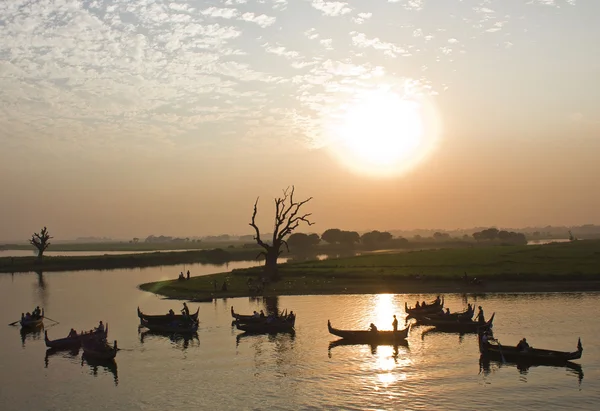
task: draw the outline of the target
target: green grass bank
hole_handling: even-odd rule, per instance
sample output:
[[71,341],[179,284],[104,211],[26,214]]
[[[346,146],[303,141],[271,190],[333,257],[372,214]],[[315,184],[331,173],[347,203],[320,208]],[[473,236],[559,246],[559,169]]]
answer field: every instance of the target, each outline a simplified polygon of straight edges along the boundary
[[[281,280],[267,285],[261,295],[301,295],[324,294],[464,292],[526,292],[585,291],[600,290],[600,240],[584,240],[565,243],[522,246],[499,246],[426,250],[397,253],[377,253],[354,257],[290,263],[280,265]],[[248,288],[248,278],[257,278],[261,271],[259,267],[205,276],[195,277],[185,281],[173,280],[142,284],[140,289],[173,298],[184,299],[205,299],[227,297],[240,297],[256,295]],[[462,280],[465,272],[469,279],[476,278],[482,282],[478,284]],[[227,291],[221,291],[222,282],[227,282]]]

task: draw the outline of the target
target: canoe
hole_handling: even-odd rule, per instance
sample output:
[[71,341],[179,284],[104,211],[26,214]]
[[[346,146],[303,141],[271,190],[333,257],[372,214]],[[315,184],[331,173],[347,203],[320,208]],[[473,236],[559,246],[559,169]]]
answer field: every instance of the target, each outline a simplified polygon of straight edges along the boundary
[[332,334],[347,340],[357,342],[371,344],[390,344],[399,343],[407,338],[411,327],[410,323],[405,329],[395,331],[348,330],[341,330],[332,327],[330,322],[328,319],[328,331]]
[[[140,322],[143,320],[154,323],[171,323],[174,319],[181,320],[185,318],[182,314],[176,314],[172,316],[167,314],[163,315],[149,315],[142,313],[138,306],[137,311],[139,319],[140,317]],[[199,306],[195,313],[191,313],[189,316],[192,320],[197,321],[199,313]]]
[[513,346],[506,346],[492,341],[485,343],[480,338],[479,342],[480,352],[484,358],[500,360],[504,362],[510,362],[533,365],[564,365],[573,360],[581,359],[583,349],[580,339],[578,341],[577,350],[572,352],[567,352],[532,348],[522,351]]
[[235,322],[237,329],[249,333],[266,333],[289,332],[294,330],[295,320],[295,315],[291,320],[278,318],[273,319],[270,321],[266,318],[261,322],[249,323],[245,323],[238,321]]
[[427,313],[419,314],[415,314],[411,316],[419,321],[424,317],[435,318],[439,318],[449,320],[449,319],[458,320],[471,320],[475,312],[474,306],[473,308],[460,312],[456,312],[448,314],[441,310],[432,314],[425,314]]
[[418,308],[414,307],[409,307],[405,301],[405,310],[409,317],[411,317],[428,314],[433,314],[443,312],[444,303],[444,299],[443,297],[439,303],[435,301],[423,307],[422,306]]
[[471,333],[487,331],[492,328],[495,315],[495,312],[486,323],[481,323],[477,321],[470,320],[443,319],[440,317],[423,317],[416,322],[420,325],[425,325],[434,326],[437,330],[445,332]]
[[91,332],[79,334],[73,337],[67,337],[60,339],[53,340],[49,340],[47,330],[45,332],[45,343],[47,347],[57,349],[75,349],[81,346],[82,341],[95,339],[106,340],[108,333],[108,324],[107,324],[104,331],[100,333],[96,332]]
[[198,321],[189,322],[185,323],[186,322],[176,321],[171,323],[157,322],[151,322],[141,318],[141,325],[145,327],[151,331],[163,333],[196,333],[198,329]]
[[39,327],[43,325],[44,315],[44,310],[42,309],[40,317],[36,318],[25,319],[25,317],[21,318],[19,322],[22,328],[35,328]]
[[239,322],[247,324],[248,323],[261,323],[265,321],[267,317],[263,316],[264,317],[256,317],[253,315],[245,315],[239,314],[235,312],[233,306],[231,306],[231,314],[234,319]]
[[116,339],[112,348],[108,343],[104,342],[101,343],[93,340],[88,340],[86,341],[82,341],[83,356],[90,359],[103,360],[111,360],[115,358],[118,350]]

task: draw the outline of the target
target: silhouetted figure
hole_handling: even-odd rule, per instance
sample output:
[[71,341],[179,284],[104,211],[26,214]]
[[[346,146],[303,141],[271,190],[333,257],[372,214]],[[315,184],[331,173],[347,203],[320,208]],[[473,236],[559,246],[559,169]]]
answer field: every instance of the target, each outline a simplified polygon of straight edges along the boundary
[[372,323],[371,322],[369,329],[369,331],[376,332],[378,332],[378,330],[376,326]]
[[485,323],[485,319],[483,310],[481,306],[479,306],[478,309],[479,309],[478,313],[476,317],[476,321],[479,321],[479,323]]
[[221,288],[222,291],[227,291],[227,285],[226,281],[224,281]]
[[187,280],[191,279],[190,278],[190,272],[188,269],[187,274]]
[[451,313],[450,312],[449,308],[446,308],[445,316],[446,314],[446,316],[450,316]]
[[398,328],[398,321],[395,314],[394,316],[393,314],[393,321],[392,325],[393,327],[393,331],[396,332]]
[[530,347],[526,340],[526,338],[524,338],[517,344],[516,348],[520,351],[527,351]]
[[188,318],[189,316],[189,309],[186,303],[184,301],[183,306],[183,307],[181,311],[185,318]]

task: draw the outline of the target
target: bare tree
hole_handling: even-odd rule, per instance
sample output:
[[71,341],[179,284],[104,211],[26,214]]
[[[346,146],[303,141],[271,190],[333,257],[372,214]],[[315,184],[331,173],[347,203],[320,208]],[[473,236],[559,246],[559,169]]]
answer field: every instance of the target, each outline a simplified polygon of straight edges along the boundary
[[45,226],[39,233],[34,233],[29,241],[38,251],[38,259],[42,259],[44,251],[47,249],[50,244],[49,240],[54,237],[49,235],[48,231]]
[[259,229],[255,222],[259,198],[255,201],[251,222],[248,224],[253,227],[256,233],[254,237],[256,241],[264,250],[259,255],[264,255],[265,259],[265,268],[264,273],[267,278],[274,280],[279,279],[277,261],[282,251],[281,247],[284,245],[289,250],[286,238],[289,235],[303,222],[309,225],[313,224],[308,218],[312,214],[299,214],[301,207],[310,201],[312,197],[298,202],[293,199],[295,187],[291,186],[283,191],[283,197],[275,198],[275,218],[273,235],[270,243],[264,242],[261,238]]

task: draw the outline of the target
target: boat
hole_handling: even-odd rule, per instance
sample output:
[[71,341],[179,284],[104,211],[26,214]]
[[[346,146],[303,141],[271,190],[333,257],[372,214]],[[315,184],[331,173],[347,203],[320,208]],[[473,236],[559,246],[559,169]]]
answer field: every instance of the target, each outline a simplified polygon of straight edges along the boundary
[[472,333],[487,331],[492,328],[495,315],[495,313],[493,313],[489,320],[484,323],[472,320],[444,319],[441,317],[424,317],[417,320],[418,325],[425,325],[434,326],[437,330],[445,332]]
[[415,317],[425,315],[429,315],[438,313],[443,312],[444,302],[444,297],[440,301],[436,300],[424,306],[416,307],[409,307],[405,301],[405,310],[409,317]]
[[246,323],[236,320],[235,325],[237,329],[249,333],[267,333],[290,332],[294,330],[295,320],[296,318],[294,314],[291,318],[287,317],[287,318],[280,317],[276,318],[266,318],[259,322]]
[[417,319],[418,322],[422,317],[438,318],[458,320],[471,320],[475,312],[475,309],[472,305],[471,308],[468,308],[462,312],[446,313],[441,310],[433,314],[424,314],[414,315],[413,317]]
[[86,341],[82,341],[83,355],[86,358],[94,360],[111,360],[115,358],[118,350],[116,339],[112,347],[106,342],[101,342],[93,340],[88,340]]
[[496,340],[491,340],[484,343],[481,337],[479,340],[480,352],[484,358],[491,359],[500,360],[504,362],[509,362],[532,365],[566,365],[571,361],[576,360],[581,358],[583,350],[581,340],[578,338],[577,350],[572,352],[567,352],[533,348],[531,347],[525,350],[521,350],[513,346],[508,346],[502,345]]
[[[171,315],[167,314],[163,315],[149,315],[142,313],[138,306],[137,311],[139,319],[140,317],[140,322],[143,320],[154,323],[171,323],[174,319],[178,320],[182,320],[186,317],[181,314],[177,314]],[[194,321],[198,321],[199,307],[195,313],[189,315],[189,318]]]
[[38,317],[33,317],[27,318],[24,316],[22,316],[20,321],[19,322],[22,328],[35,328],[39,327],[43,325],[44,315],[44,309],[41,310],[41,315]]
[[411,323],[404,329],[393,331],[385,331],[377,330],[379,331],[365,330],[343,330],[334,328],[328,319],[328,329],[330,333],[349,341],[370,344],[392,344],[399,343],[407,338],[411,327]]
[[173,319],[171,323],[157,322],[152,322],[141,318],[141,325],[147,328],[148,330],[156,332],[173,334],[176,333],[180,334],[185,333],[196,333],[199,325],[197,321],[188,322],[184,321],[174,321]]
[[248,323],[261,323],[265,321],[267,317],[266,316],[262,316],[246,315],[239,314],[235,312],[233,306],[231,306],[231,316],[238,322],[247,324]]
[[67,337],[59,339],[53,340],[49,340],[47,330],[45,332],[45,343],[48,348],[61,349],[75,349],[80,347],[83,340],[89,340],[93,339],[106,340],[108,333],[108,323],[103,332],[95,332],[81,333],[75,336],[71,337]]

